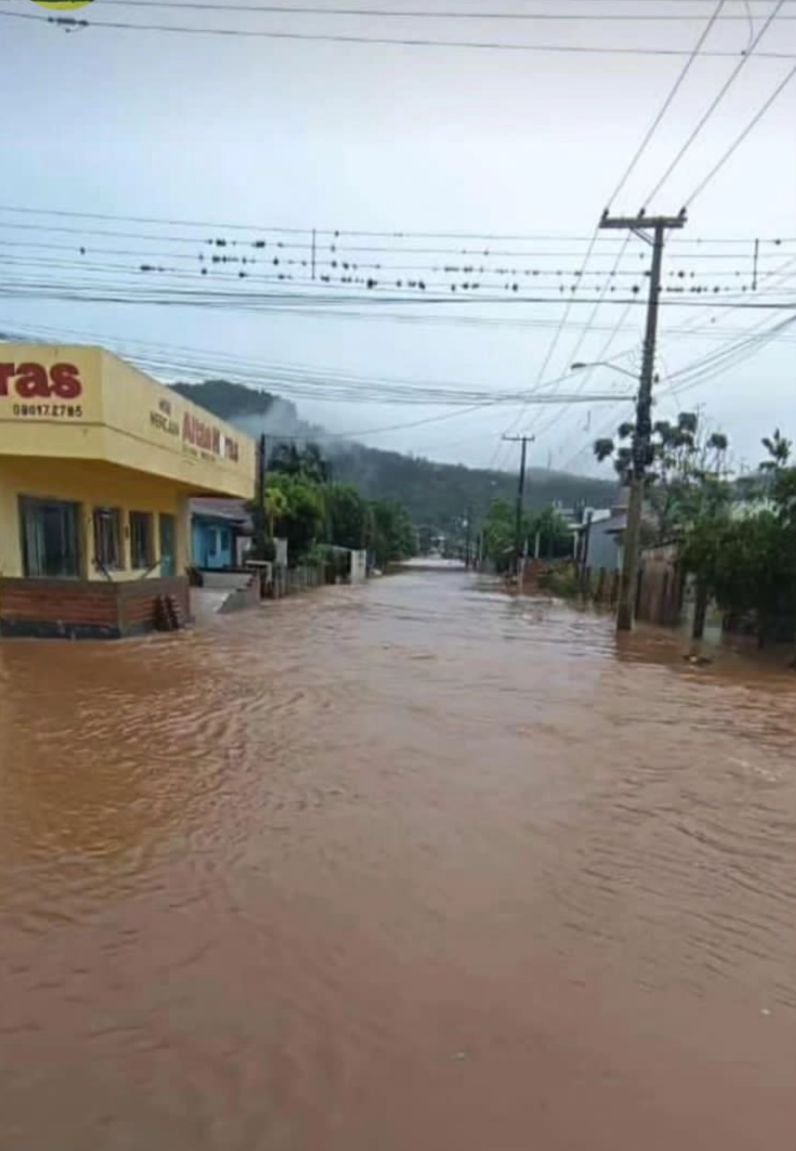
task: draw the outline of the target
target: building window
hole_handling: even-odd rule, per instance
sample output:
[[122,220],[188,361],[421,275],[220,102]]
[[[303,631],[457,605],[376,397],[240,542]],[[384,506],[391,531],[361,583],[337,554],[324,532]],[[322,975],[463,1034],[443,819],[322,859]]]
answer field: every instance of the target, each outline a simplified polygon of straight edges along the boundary
[[129,517],[130,533],[131,565],[133,569],[150,570],[155,564],[154,547],[153,515],[150,513],[131,511]]
[[216,558],[218,551],[218,532],[216,528],[210,526],[207,536],[208,541],[207,552],[209,558]]
[[79,578],[81,574],[80,526],[79,505],[75,503],[20,497],[20,516],[24,575],[29,578]]
[[93,519],[95,562],[98,569],[105,571],[119,570],[123,568],[121,541],[121,514],[119,508],[94,508]]

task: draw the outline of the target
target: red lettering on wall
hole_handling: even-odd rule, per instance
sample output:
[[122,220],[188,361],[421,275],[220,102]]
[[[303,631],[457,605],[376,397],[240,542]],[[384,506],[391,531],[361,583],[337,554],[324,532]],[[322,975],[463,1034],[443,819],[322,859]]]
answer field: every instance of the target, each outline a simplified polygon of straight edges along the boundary
[[219,428],[205,423],[186,411],[183,418],[182,434],[183,442],[205,451],[218,455],[222,455],[222,448],[227,455],[226,442]]
[[9,392],[9,382],[15,373],[15,365],[12,363],[2,363],[0,366],[0,396],[8,396]]
[[0,397],[7,397],[12,393],[21,399],[47,399],[54,396],[64,400],[74,400],[82,394],[83,390],[78,367],[67,363],[55,363],[48,368],[35,362],[27,362],[20,364],[6,363],[0,364]]
[[50,370],[50,376],[52,383],[52,393],[65,400],[77,398],[81,394],[82,390],[78,367],[72,364],[64,363],[59,363],[52,366]]
[[50,386],[46,369],[41,364],[31,363],[25,363],[19,366],[15,383],[16,392],[22,399],[39,398],[48,398],[50,394]]

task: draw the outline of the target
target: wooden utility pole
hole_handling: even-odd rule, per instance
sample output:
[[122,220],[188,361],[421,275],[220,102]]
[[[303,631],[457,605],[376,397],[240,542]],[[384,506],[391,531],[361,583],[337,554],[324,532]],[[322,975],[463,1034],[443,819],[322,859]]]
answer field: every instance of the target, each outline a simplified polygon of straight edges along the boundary
[[591,533],[593,517],[593,513],[591,509],[586,513],[586,520],[580,540],[581,553],[579,557],[580,579],[581,589],[585,594],[586,588],[586,577],[589,566],[589,554],[591,539]]
[[258,443],[257,472],[257,480],[255,496],[255,554],[257,559],[261,561],[265,560],[267,533],[267,497],[266,492],[267,470],[267,440],[265,434],[261,434]]
[[611,217],[606,210],[600,224],[600,228],[632,231],[652,246],[652,256],[644,347],[633,437],[630,491],[623,545],[623,568],[618,602],[616,626],[619,631],[632,631],[639,566],[641,531],[646,471],[651,461],[652,399],[663,251],[666,231],[681,228],[687,223],[684,209],[675,217],[647,217],[643,212],[635,217]]
[[514,574],[519,580],[521,561],[523,553],[522,524],[525,486],[527,451],[527,444],[535,441],[535,436],[513,436],[503,435],[503,440],[510,442],[519,442],[522,446],[515,515],[514,562]]

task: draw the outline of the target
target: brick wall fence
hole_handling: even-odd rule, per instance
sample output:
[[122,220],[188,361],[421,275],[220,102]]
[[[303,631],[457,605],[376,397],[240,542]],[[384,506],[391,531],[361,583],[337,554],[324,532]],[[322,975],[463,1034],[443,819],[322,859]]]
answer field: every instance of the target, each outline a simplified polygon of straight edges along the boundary
[[188,577],[169,578],[126,581],[117,583],[94,581],[0,578],[0,636],[8,636],[116,639],[153,630],[156,625],[156,604],[160,596],[174,597],[183,620],[187,621],[190,614]]

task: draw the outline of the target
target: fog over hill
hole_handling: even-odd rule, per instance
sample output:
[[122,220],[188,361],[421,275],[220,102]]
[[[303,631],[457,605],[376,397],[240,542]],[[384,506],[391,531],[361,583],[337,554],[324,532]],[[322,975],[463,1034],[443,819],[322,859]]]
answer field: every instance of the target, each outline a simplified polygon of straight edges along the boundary
[[[255,437],[265,432],[276,444],[281,437],[317,441],[331,465],[334,480],[354,484],[366,498],[397,500],[405,505],[417,526],[426,524],[442,532],[458,527],[469,508],[476,520],[483,516],[493,498],[515,499],[517,477],[511,473],[446,464],[411,455],[371,448],[350,440],[327,436],[324,429],[301,420],[293,403],[263,390],[254,390],[219,378],[196,384],[179,383],[174,386],[181,394]],[[530,467],[527,474],[526,506],[536,510],[559,500],[567,508],[583,500],[588,506],[611,506],[617,490],[607,468],[605,480]]]

